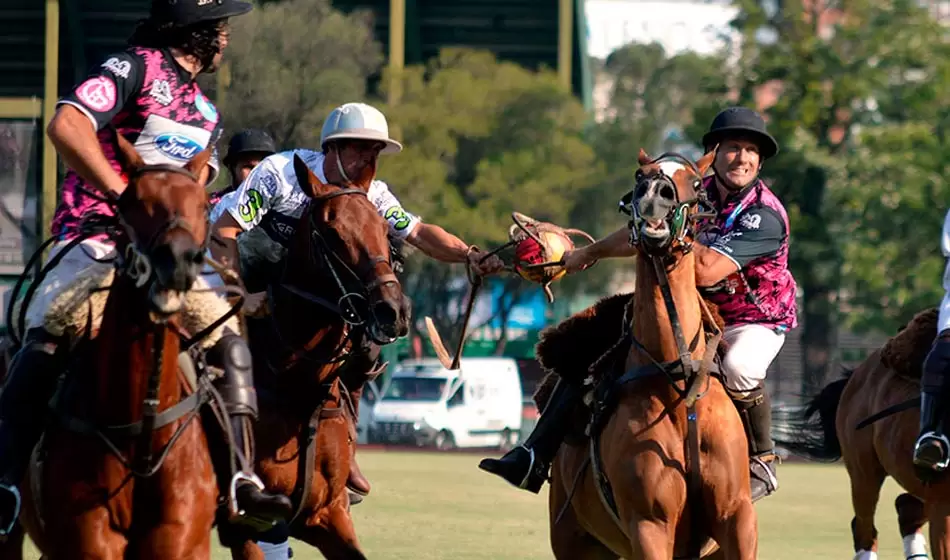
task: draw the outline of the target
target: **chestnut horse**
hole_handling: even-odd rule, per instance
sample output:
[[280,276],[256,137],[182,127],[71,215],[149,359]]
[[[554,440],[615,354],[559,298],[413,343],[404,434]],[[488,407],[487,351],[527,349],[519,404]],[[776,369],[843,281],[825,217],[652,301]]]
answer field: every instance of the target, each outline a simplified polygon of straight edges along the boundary
[[695,256],[689,250],[697,220],[710,215],[699,212],[704,201],[700,180],[714,158],[712,152],[695,163],[677,154],[665,154],[653,160],[641,149],[635,187],[630,200],[632,244],[636,247],[636,288],[615,328],[620,340],[587,370],[572,373],[594,384],[587,435],[561,446],[552,465],[549,498],[551,545],[557,559],[643,559],[698,558],[721,546],[720,557],[732,560],[754,560],[757,552],[756,514],[751,499],[747,445],[739,415],[717,376],[716,335],[708,346],[704,317],[712,319],[695,284]]
[[802,417],[776,423],[783,428],[775,431],[776,444],[811,460],[834,461],[843,458],[850,479],[854,516],[851,522],[854,549],[858,560],[874,559],[878,546],[874,517],[884,479],[890,475],[906,492],[898,497],[895,504],[906,558],[926,559],[925,539],[920,528],[928,521],[933,557],[938,560],[950,560],[950,476],[918,473],[912,461],[914,447],[919,431],[920,378],[924,360],[937,334],[938,309],[934,308],[918,313],[906,327],[863,361],[857,368],[827,385],[809,404]]
[[[248,321],[260,407],[260,419],[257,425],[257,472],[270,491],[290,496],[297,510],[289,526],[290,535],[319,549],[327,559],[364,559],[349,512],[349,499],[346,485],[353,448],[356,444],[355,423],[346,418],[353,414],[340,378],[351,376],[350,367],[367,372],[366,343],[387,344],[408,332],[407,304],[392,266],[387,225],[366,195],[370,180],[343,187],[323,184],[296,154],[293,163],[298,182],[312,199],[301,218],[288,253],[282,279],[268,288],[270,316]],[[252,535],[235,535],[225,540],[235,558],[263,558],[261,551],[250,539]]]
[[[179,372],[179,354],[210,330],[190,336],[181,326],[181,310],[185,294],[190,291],[198,273],[208,234],[206,189],[196,178],[211,156],[210,149],[199,153],[182,168],[164,165],[146,165],[131,143],[116,133],[119,152],[130,184],[113,205],[117,217],[92,226],[81,237],[104,234],[117,245],[116,271],[107,290],[97,335],[87,332],[74,351],[73,362],[52,412],[54,417],[34,455],[33,464],[22,485],[23,507],[19,522],[46,558],[210,558],[211,534],[218,490],[198,409],[212,398],[204,376],[198,379],[196,391]],[[3,558],[21,558],[23,533],[17,531],[3,547]]]

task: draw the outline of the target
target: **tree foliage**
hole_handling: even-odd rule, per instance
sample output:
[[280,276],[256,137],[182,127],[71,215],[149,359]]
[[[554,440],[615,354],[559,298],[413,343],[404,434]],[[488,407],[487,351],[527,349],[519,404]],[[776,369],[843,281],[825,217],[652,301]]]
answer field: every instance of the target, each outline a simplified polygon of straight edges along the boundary
[[231,79],[221,109],[226,130],[233,132],[245,127],[259,127],[269,131],[281,147],[319,146],[320,129],[327,112],[344,101],[365,98],[366,79],[379,69],[383,59],[381,46],[373,39],[370,15],[364,11],[346,15],[331,8],[329,0],[285,0],[256,6],[250,13],[232,20],[232,39],[224,56],[230,65]]

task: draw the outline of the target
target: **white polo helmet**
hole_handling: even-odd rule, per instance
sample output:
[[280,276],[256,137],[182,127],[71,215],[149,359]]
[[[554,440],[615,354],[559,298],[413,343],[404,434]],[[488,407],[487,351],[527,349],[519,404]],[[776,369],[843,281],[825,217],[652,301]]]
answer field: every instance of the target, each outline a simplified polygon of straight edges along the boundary
[[399,153],[402,149],[402,145],[397,141],[390,138],[387,121],[384,115],[377,109],[367,104],[353,102],[355,103],[347,103],[336,108],[329,114],[323,126],[321,134],[321,147],[325,146],[326,142],[333,140],[351,139],[358,140],[373,140],[384,142],[386,146],[381,153]]

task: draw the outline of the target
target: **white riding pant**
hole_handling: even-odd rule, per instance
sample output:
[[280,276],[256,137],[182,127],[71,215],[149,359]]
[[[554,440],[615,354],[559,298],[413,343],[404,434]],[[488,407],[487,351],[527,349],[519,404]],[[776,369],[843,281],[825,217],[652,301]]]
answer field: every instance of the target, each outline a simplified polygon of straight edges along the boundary
[[[48,310],[64,291],[75,284],[77,279],[104,273],[112,267],[111,262],[97,262],[97,260],[111,259],[117,255],[113,244],[90,239],[81,242],[64,256],[57,266],[50,270],[44,278],[31,299],[25,320],[25,329],[44,327]],[[59,241],[52,246],[44,266],[66,247],[71,241]]]
[[[75,335],[85,330],[88,318],[91,314],[93,332],[97,331],[107,297],[105,292],[92,292],[96,288],[111,284],[114,269],[111,259],[117,255],[113,243],[88,239],[81,242],[63,256],[62,260],[46,274],[29,303],[25,320],[25,330],[41,327],[54,335]],[[224,295],[209,291],[209,284],[218,285],[223,284],[216,272],[209,268],[211,274],[202,273],[196,280],[191,291],[186,294],[182,314],[183,326],[191,332],[198,332],[229,311],[230,307]],[[230,317],[224,324],[219,326],[198,343],[203,348],[210,348],[224,333],[224,329],[241,334],[240,324],[236,317]],[[59,241],[51,247],[47,263],[64,249],[70,241]]]
[[757,324],[741,324],[724,328],[723,338],[730,346],[722,363],[728,389],[739,392],[750,391],[761,385],[766,377],[768,368],[784,345],[786,335],[776,331],[772,328]]

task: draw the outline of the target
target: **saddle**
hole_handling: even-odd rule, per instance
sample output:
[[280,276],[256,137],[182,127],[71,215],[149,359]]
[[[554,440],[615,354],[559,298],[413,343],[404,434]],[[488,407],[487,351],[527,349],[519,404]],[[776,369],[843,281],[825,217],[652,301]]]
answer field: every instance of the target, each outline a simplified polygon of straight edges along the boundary
[[883,345],[881,352],[881,362],[898,376],[913,383],[919,383],[923,368],[923,364],[937,334],[937,327],[939,308],[934,307],[919,312],[914,317]]
[[[534,400],[539,410],[544,409],[559,378],[586,390],[584,402],[575,409],[568,443],[579,444],[587,439],[587,434],[592,433],[592,406],[597,403],[601,415],[609,412],[609,404],[613,399],[613,388],[601,382],[609,377],[617,376],[631,347],[631,341],[624,337],[625,308],[633,296],[632,292],[609,296],[600,300],[592,306],[551,327],[542,330],[536,349],[536,354],[541,365],[548,373],[539,385],[534,395]],[[710,330],[724,329],[724,323],[714,304],[707,302],[713,320],[704,319],[704,328],[707,332],[707,342]],[[728,350],[728,344],[722,339],[717,348],[718,359],[722,359]],[[594,394],[598,387],[600,394]]]

